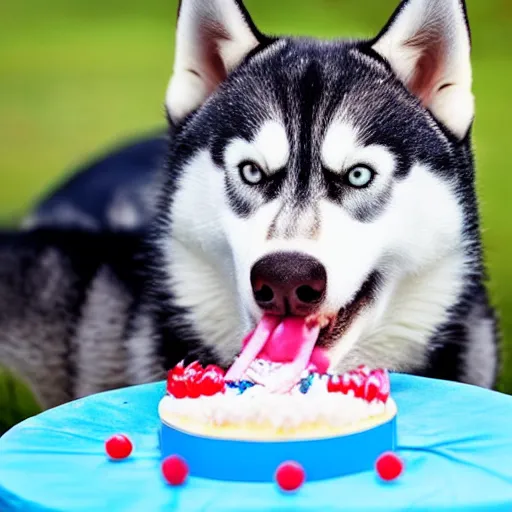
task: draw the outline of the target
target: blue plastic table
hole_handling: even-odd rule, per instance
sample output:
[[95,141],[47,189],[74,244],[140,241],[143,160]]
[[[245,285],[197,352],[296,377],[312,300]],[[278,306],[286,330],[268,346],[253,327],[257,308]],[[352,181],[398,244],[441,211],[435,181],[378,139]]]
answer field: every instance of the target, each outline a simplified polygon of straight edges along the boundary
[[[234,484],[191,478],[184,488],[171,488],[160,477],[157,405],[164,391],[164,383],[134,387],[88,397],[46,412],[23,422],[0,438],[0,511],[84,511],[101,512],[206,511],[210,512],[279,511],[419,510],[512,511],[512,397],[464,385],[398,375],[392,375],[392,391],[399,408],[398,425],[399,452],[406,462],[406,470],[399,480],[388,484],[380,482],[372,471],[339,479],[307,484],[294,495],[283,494],[272,484]],[[128,434],[134,442],[134,453],[124,462],[111,462],[105,457],[104,442],[108,436],[120,432]]]

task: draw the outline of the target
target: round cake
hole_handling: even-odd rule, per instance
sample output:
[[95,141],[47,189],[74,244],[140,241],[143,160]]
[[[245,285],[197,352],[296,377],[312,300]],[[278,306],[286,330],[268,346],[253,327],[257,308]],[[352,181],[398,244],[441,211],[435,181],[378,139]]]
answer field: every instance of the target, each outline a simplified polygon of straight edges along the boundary
[[159,414],[162,424],[160,439],[162,455],[166,457],[174,455],[185,459],[193,476],[232,481],[271,481],[281,463],[292,461],[303,468],[309,481],[331,478],[371,469],[380,455],[395,448],[397,407],[390,394],[389,373],[384,369],[361,366],[343,374],[328,372],[328,358],[315,344],[320,326],[318,322],[293,319],[282,321],[269,317],[262,320],[256,329],[244,341],[241,353],[227,372],[214,365],[202,366],[197,360],[187,365],[182,362],[168,372],[166,394],[159,403]]
[[[396,414],[396,406],[389,394],[389,376],[385,370],[378,369],[372,370],[363,366],[341,375],[306,373],[288,393],[272,393],[263,385],[250,380],[230,381],[225,379],[224,373],[220,368],[210,365],[203,369],[199,363],[195,362],[186,367],[181,364],[168,373],[167,395],[159,402],[159,417],[169,426],[198,435],[222,438],[253,440],[270,440],[311,439],[344,435],[375,427],[392,419]],[[279,366],[257,359],[254,364],[270,374],[274,371],[279,371]],[[177,386],[182,386],[183,392],[177,390]]]

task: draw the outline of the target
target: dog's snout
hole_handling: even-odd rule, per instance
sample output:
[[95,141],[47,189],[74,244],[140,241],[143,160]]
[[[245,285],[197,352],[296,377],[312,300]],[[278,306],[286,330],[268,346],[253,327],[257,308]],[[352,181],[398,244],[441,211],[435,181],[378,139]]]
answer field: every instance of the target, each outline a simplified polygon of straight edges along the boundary
[[306,316],[313,313],[319,306],[324,298],[327,285],[327,276],[325,268],[319,261],[308,255],[294,252],[281,252],[268,255],[257,261],[251,270],[251,283],[254,297],[260,308],[267,312],[279,315],[284,315],[288,314],[302,316]]

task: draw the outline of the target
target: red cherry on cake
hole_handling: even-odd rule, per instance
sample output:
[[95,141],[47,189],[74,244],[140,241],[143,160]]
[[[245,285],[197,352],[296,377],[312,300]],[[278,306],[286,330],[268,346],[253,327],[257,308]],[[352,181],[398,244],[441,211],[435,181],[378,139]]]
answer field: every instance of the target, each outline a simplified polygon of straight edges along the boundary
[[382,480],[387,481],[391,481],[396,479],[402,474],[404,467],[403,461],[393,452],[386,452],[379,457],[376,462],[375,468],[377,473]]
[[185,383],[187,396],[190,398],[198,398],[201,394],[199,382],[204,372],[202,365],[198,361],[194,361],[187,366],[184,370],[183,377]]
[[375,374],[371,374],[367,379],[365,383],[365,390],[364,397],[369,403],[376,399],[379,393],[381,382],[379,378]]
[[188,393],[186,387],[185,381],[181,378],[176,379],[176,378],[171,377],[168,380],[167,389],[169,393],[177,399],[181,399],[187,397]]
[[205,396],[212,396],[220,392],[224,392],[225,386],[224,375],[225,375],[224,371],[219,367],[215,365],[208,365],[205,369],[200,378],[198,382],[199,389],[201,394]]
[[294,491],[303,485],[305,478],[305,472],[303,468],[299,463],[292,461],[288,461],[281,464],[277,469],[275,476],[277,483],[282,490],[287,491]]
[[198,388],[194,381],[204,369],[198,361],[195,361],[184,368],[183,362],[181,362],[168,372],[167,381],[167,391],[176,398],[180,399],[188,397],[193,398],[197,398],[200,394]]
[[167,386],[167,391],[176,398],[197,398],[202,395],[211,396],[217,393],[225,391],[225,383],[224,379],[225,373],[223,369],[215,365],[208,365],[205,369],[197,360],[184,367],[182,362],[174,368],[168,373]]
[[201,396],[201,388],[200,383],[203,373],[198,372],[191,375],[185,380],[185,384],[188,398],[197,398]]
[[174,376],[179,376],[183,375],[184,371],[184,362],[182,361],[176,365],[173,369],[171,369],[169,373]]
[[382,378],[381,380],[381,384],[377,398],[383,402],[386,403],[389,397],[390,393],[390,383],[389,374],[386,370],[382,370],[381,374]]
[[163,462],[161,468],[162,473],[165,480],[171,485],[175,486],[179,486],[184,484],[187,478],[189,473],[189,469],[187,464],[184,459],[177,455],[173,455],[166,458]]
[[128,437],[122,434],[116,434],[109,438],[105,443],[105,448],[106,452],[112,460],[113,459],[118,460],[126,458],[131,454],[133,447],[132,443]]
[[167,377],[167,392],[171,395],[179,399],[187,397],[187,391],[183,373],[183,368],[176,370],[177,366],[174,369],[168,372]]
[[372,370],[370,378],[371,378],[376,382],[378,382],[378,389],[375,398],[380,401],[386,403],[389,397],[390,393],[390,384],[389,375],[387,371],[382,369],[376,369]]
[[214,373],[220,378],[224,379],[225,373],[225,371],[217,365],[211,364],[207,366],[206,365],[205,371],[210,371]]
[[352,390],[354,397],[359,398],[363,398],[365,391],[365,379],[358,373],[351,373],[349,372],[342,375],[342,387],[341,391],[347,395]]
[[190,377],[197,374],[202,372],[203,368],[199,361],[194,361],[184,368],[183,374],[185,378]]
[[362,375],[356,372],[348,372],[341,375],[335,375],[330,377],[327,384],[327,390],[330,392],[340,392],[347,395],[351,391],[356,398],[363,398],[365,393],[365,380]]
[[338,375],[331,375],[327,383],[327,389],[329,393],[337,392],[341,392],[342,390],[342,379],[343,378]]

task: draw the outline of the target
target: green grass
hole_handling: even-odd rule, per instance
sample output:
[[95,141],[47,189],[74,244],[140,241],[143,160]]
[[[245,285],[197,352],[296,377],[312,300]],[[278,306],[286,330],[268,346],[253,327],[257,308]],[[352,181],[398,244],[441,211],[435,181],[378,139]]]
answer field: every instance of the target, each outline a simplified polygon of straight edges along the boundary
[[29,388],[22,382],[6,371],[0,370],[0,435],[12,426],[26,418],[38,413],[40,409]]
[[[18,218],[46,189],[64,176],[69,169],[123,139],[164,126],[163,100],[172,65],[176,0],[91,0],[87,1],[69,0],[4,0],[0,6],[0,217],[7,221]],[[504,371],[500,382],[502,391],[512,393],[511,341],[512,335],[512,266],[512,228],[508,214],[509,196],[512,191],[512,148],[509,125],[512,113],[508,87],[512,79],[512,4],[503,0],[467,0],[473,31],[474,88],[477,100],[475,144],[485,243],[490,271],[492,296],[500,311],[504,333]],[[399,0],[247,0],[247,4],[260,28],[265,32],[313,35],[327,37],[370,36],[377,32]],[[17,417],[7,416],[29,401],[21,389],[4,386],[5,379],[0,384],[0,422],[13,421],[33,412],[31,405]]]

